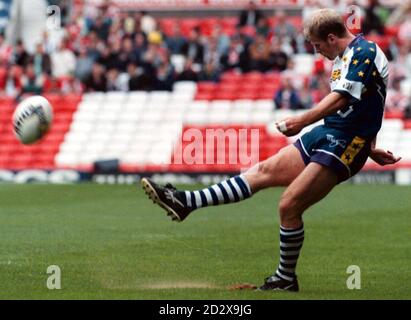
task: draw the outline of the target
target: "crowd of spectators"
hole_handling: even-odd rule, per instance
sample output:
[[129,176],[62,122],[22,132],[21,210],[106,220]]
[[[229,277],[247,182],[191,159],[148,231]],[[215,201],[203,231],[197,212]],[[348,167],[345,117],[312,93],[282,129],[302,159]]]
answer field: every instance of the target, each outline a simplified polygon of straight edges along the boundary
[[[272,93],[278,107],[297,109],[310,107],[328,93],[329,62],[317,58],[312,76],[300,83],[293,80],[301,77],[293,73],[293,55],[300,53],[314,54],[314,48],[303,38],[301,26],[290,22],[285,12],[279,9],[274,12],[261,11],[251,1],[249,6],[239,13],[236,28],[229,34],[217,23],[208,34],[203,34],[200,26],[195,26],[187,33],[183,33],[179,24],[174,24],[172,30],[164,30],[158,20],[146,12],[123,12],[109,5],[91,9],[74,7],[64,9],[63,28],[59,34],[52,37],[46,31],[41,43],[37,45],[34,53],[28,53],[24,47],[23,42],[19,41],[12,47],[5,42],[4,36],[0,34],[0,93],[15,97],[25,93],[102,91],[171,90],[174,82],[183,80],[200,81],[218,81],[223,73],[228,71],[247,72],[279,72],[284,76],[279,92]],[[401,81],[411,78],[411,1],[391,12],[379,5],[378,0],[369,0],[363,11],[363,32],[369,35],[386,35],[387,26],[395,26],[396,33],[391,38],[385,50],[391,62],[391,76],[388,99],[389,105],[406,111],[410,104],[409,98],[401,94],[399,88]],[[303,8],[302,16],[307,15],[309,11],[321,6],[320,1],[314,0]],[[172,59],[177,56],[183,58],[179,64]],[[337,9],[339,1],[329,0]]]

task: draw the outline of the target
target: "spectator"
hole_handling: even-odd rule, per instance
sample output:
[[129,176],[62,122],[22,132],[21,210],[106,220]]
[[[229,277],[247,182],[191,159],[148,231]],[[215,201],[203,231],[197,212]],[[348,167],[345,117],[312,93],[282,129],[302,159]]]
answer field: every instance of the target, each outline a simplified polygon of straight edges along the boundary
[[8,72],[8,61],[0,57],[0,92],[4,92],[7,80]]
[[106,40],[108,37],[110,28],[112,21],[109,17],[104,17],[103,15],[99,14],[91,25],[90,27],[90,31],[94,31],[101,40]]
[[299,95],[301,106],[301,108],[306,109],[311,108],[313,105],[314,104],[313,93],[310,87],[308,79],[304,82],[304,83],[303,87],[300,89],[298,93]]
[[198,28],[193,28],[190,32],[189,36],[188,41],[183,47],[182,51],[186,58],[191,60],[194,62],[192,63],[203,64],[204,62],[204,47],[202,43],[200,41],[200,33]]
[[201,81],[211,81],[215,82],[219,81],[221,73],[220,69],[214,61],[209,61],[204,65],[203,70],[199,73],[198,78]]
[[112,42],[121,40],[124,36],[132,37],[134,33],[130,34],[123,28],[122,23],[123,23],[119,17],[118,19],[114,19],[110,27],[109,32],[108,38],[106,39],[106,43],[111,44]]
[[[113,54],[110,47],[106,46],[107,45],[102,45],[99,49],[99,54],[97,59],[95,61],[105,67],[106,70],[109,70],[113,68],[118,68],[119,64],[117,60],[117,55]],[[90,71],[91,69],[91,64],[92,65],[94,61],[92,57],[86,52],[85,51],[84,62],[85,65],[86,61],[91,61],[91,63],[89,66]],[[86,64],[84,67],[87,68]],[[76,58],[79,59],[80,57]]]
[[43,90],[43,86],[45,81],[45,77],[41,73],[40,75],[36,75],[35,69],[33,64],[28,64],[22,77],[22,93],[26,93],[41,94]]
[[163,51],[163,48],[162,48],[158,45],[154,43],[150,43],[142,58],[142,60],[141,64],[147,72],[150,72],[154,74],[156,73],[155,69],[162,63],[167,56],[167,53]]
[[300,109],[304,107],[301,102],[300,98],[296,90],[293,86],[289,78],[284,78],[282,82],[282,84],[280,88],[276,93],[274,99],[274,101],[278,109],[289,109],[293,110]]
[[101,65],[97,63],[93,63],[92,69],[91,73],[84,83],[87,91],[100,91],[105,92],[107,87],[107,81],[106,77],[104,73],[105,72],[105,68]]
[[51,61],[50,57],[46,52],[45,54],[43,44],[39,43],[41,44],[37,44],[36,48],[36,52],[34,54],[33,59],[32,59],[36,75],[38,76],[44,73],[48,75],[51,75]]
[[322,82],[320,82],[318,88],[313,90],[311,88],[311,92],[313,103],[314,104],[319,103],[324,97],[330,93],[330,88],[329,84],[325,84]]
[[96,33],[97,32],[91,31],[83,40],[83,42],[81,46],[83,46],[87,48],[87,55],[92,58],[93,61],[96,61],[100,55],[100,51],[98,48],[99,39]]
[[108,70],[107,74],[106,91],[121,91],[122,89],[121,83],[119,80],[119,73],[117,69],[113,68]]
[[184,70],[178,75],[176,80],[179,81],[197,81],[199,80],[198,71],[197,73],[194,69],[193,62],[191,59],[187,59],[184,66]]
[[5,92],[7,96],[10,96],[15,98],[20,95],[22,90],[22,86],[21,79],[23,71],[21,67],[15,64],[12,64],[9,68],[7,75],[5,86]]
[[409,98],[401,92],[400,87],[400,82],[398,79],[394,81],[393,80],[392,87],[387,90],[386,104],[386,108],[390,110],[399,110],[405,112],[409,104]]
[[14,63],[24,68],[26,67],[29,62],[30,57],[26,50],[25,49],[22,40],[18,40],[15,47],[12,60],[13,62]]
[[408,100],[408,104],[404,112],[404,115],[405,119],[410,120],[411,120],[411,100],[409,97]]
[[256,4],[254,1],[250,1],[247,7],[243,10],[240,13],[238,25],[240,27],[250,26],[255,27],[257,26],[259,21],[263,16],[262,12],[258,9]]
[[147,35],[152,32],[156,30],[157,26],[157,23],[155,19],[145,11],[142,11],[139,18],[141,31],[145,33]]
[[5,42],[4,34],[2,33],[0,33],[0,59],[2,59],[2,61],[9,61],[11,58],[13,51],[12,47]]
[[398,54],[395,60],[390,65],[390,73],[389,84],[393,87],[394,82],[402,80],[406,78],[411,78],[411,41],[402,44],[399,48]]
[[378,0],[368,0],[368,3],[365,9],[365,14],[363,24],[363,31],[365,35],[366,35],[374,31],[381,35],[384,34],[384,26],[383,22],[378,14],[379,6]]
[[147,91],[151,91],[155,89],[157,82],[156,76],[151,70],[147,70],[143,67],[139,66],[139,67],[134,63],[130,63],[127,68],[127,71],[129,75],[129,90],[131,91],[142,90]]
[[125,33],[125,34],[130,36],[136,32],[136,18],[135,18],[133,13],[131,12],[129,12],[127,16],[124,20],[123,25],[123,29]]
[[122,45],[116,59],[117,68],[118,68],[120,72],[126,72],[128,64],[133,63],[137,63],[137,57],[136,57],[134,49],[132,40],[128,37],[125,37],[122,42]]
[[256,70],[262,72],[266,72],[269,66],[270,47],[268,42],[266,38],[262,34],[258,34],[254,42],[250,45],[249,49],[250,61],[250,70]]
[[76,64],[76,58],[74,54],[68,47],[67,41],[63,41],[58,50],[51,55],[52,71],[53,76],[57,78],[71,76],[73,75],[75,70]]
[[314,65],[313,73],[311,77],[310,78],[309,87],[314,90],[318,89],[322,86],[329,86],[329,75],[325,70],[324,58],[320,58],[315,60]]
[[141,62],[143,58],[144,53],[147,49],[147,43],[145,34],[141,32],[137,33],[136,33],[134,37],[134,51],[136,59],[139,62]]
[[171,91],[174,81],[174,69],[169,60],[165,59],[159,66],[157,70],[157,83],[156,90],[164,90]]
[[205,46],[204,65],[205,65],[209,63],[216,64],[214,63],[218,64],[221,59],[221,57],[218,48],[218,43],[216,38],[210,38],[208,42],[206,48]]
[[187,42],[185,37],[182,34],[180,25],[177,23],[173,25],[172,35],[166,38],[165,42],[171,53],[172,54],[181,54],[183,53],[183,49]]
[[268,60],[269,68],[270,69],[277,71],[283,71],[287,68],[288,58],[287,54],[286,53],[282,51],[280,42],[277,38],[273,38],[272,44],[271,44],[269,56]]
[[93,61],[91,57],[87,55],[87,51],[85,47],[81,47],[79,53],[79,54],[76,60],[76,65],[74,74],[76,78],[80,80],[80,81],[84,81],[87,79],[91,72]]
[[260,34],[264,36],[264,37],[268,37],[270,30],[270,28],[269,23],[267,18],[263,17],[262,18],[258,20],[256,28],[256,34]]
[[405,22],[410,19],[411,19],[411,0],[407,0],[398,7],[394,9],[387,21],[387,24],[391,26],[396,26],[401,24]]
[[248,45],[246,44],[244,36],[239,35],[235,35],[232,39],[227,53],[221,57],[221,63],[224,70],[239,69],[244,72],[248,71],[249,69],[248,65],[249,59]]
[[230,37],[223,32],[222,27],[218,24],[216,24],[213,29],[211,34],[210,41],[215,41],[217,46],[216,48],[217,52],[220,57],[226,54],[227,54],[228,50],[230,46],[230,41],[231,43]]
[[120,62],[119,57],[121,53],[122,45],[121,39],[116,39],[114,42],[110,43],[108,48],[102,48],[99,56],[97,60],[100,64],[104,65],[107,69],[114,68],[120,69]]
[[275,36],[281,40],[286,41],[290,43],[295,39],[297,34],[294,25],[290,23],[287,21],[285,12],[282,10],[278,10],[275,16],[276,23],[274,29],[273,27],[273,32],[274,36]]
[[398,35],[399,40],[403,43],[407,42],[411,42],[411,13],[409,17],[410,18],[404,22],[400,25]]

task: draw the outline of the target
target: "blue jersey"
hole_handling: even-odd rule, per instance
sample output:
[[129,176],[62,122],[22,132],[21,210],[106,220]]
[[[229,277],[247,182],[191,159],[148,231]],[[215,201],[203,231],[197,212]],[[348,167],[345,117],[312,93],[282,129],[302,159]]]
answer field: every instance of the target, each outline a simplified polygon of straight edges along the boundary
[[345,95],[349,98],[349,102],[348,106],[329,116],[325,117],[324,121],[326,126],[343,130],[356,135],[363,137],[371,138],[375,136],[381,127],[383,117],[388,77],[388,61],[381,49],[374,42],[368,41],[361,35],[358,35],[348,46],[341,57],[339,56],[335,59],[333,69],[330,80],[331,86],[331,91],[339,92]]

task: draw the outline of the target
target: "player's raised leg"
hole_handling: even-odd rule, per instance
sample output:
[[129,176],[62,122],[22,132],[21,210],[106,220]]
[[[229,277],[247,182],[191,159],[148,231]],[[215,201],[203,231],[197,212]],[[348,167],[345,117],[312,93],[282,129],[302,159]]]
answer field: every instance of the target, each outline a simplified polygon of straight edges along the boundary
[[192,191],[179,191],[170,184],[163,186],[158,185],[149,179],[143,178],[141,182],[144,189],[151,199],[167,211],[168,215],[172,216],[173,220],[182,221],[194,210],[203,207],[237,202],[248,198],[258,191],[268,187],[283,186],[289,185],[304,169],[305,165],[298,150],[293,144],[284,148],[277,154],[251,168],[245,173],[200,190]]
[[334,187],[339,182],[337,174],[333,169],[314,162],[311,162],[303,171],[289,186],[285,191],[282,196],[279,203],[280,227],[280,261],[276,272],[271,276],[266,279],[260,290],[278,290],[299,291],[295,270],[304,239],[304,229],[302,215],[307,208],[316,203],[326,196]]

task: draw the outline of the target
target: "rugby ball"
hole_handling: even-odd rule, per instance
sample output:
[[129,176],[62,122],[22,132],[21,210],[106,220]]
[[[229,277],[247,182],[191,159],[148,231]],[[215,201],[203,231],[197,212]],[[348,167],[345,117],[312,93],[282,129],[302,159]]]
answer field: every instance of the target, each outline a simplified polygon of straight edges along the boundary
[[52,107],[48,100],[42,96],[32,96],[25,99],[18,104],[13,115],[13,127],[15,135],[20,142],[24,144],[32,144],[40,140],[49,130],[51,126],[53,115]]

